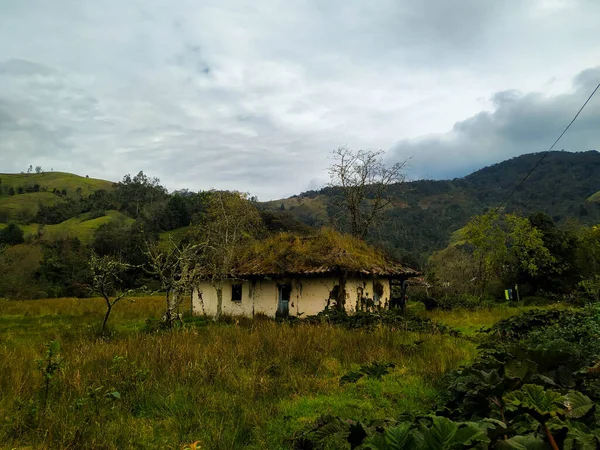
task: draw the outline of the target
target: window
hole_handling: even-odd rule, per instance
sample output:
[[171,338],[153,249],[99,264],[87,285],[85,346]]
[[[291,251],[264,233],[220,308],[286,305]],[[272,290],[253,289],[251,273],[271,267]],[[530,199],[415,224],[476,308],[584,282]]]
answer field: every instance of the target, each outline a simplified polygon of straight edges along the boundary
[[232,284],[232,295],[231,300],[237,302],[241,302],[242,300],[242,284]]

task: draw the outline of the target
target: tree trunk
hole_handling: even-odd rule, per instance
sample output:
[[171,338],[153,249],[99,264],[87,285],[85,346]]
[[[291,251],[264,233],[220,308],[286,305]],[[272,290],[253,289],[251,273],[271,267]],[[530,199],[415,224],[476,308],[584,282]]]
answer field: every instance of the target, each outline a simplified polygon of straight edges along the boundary
[[171,308],[171,302],[170,297],[171,293],[169,289],[167,289],[166,294],[166,309],[164,318],[164,322],[165,322],[167,326],[171,326],[172,321]]
[[106,329],[107,324],[112,308],[113,305],[107,302],[107,311],[105,315],[101,330],[102,333],[104,333]]
[[222,310],[223,292],[222,285],[219,284],[218,286],[215,286],[217,297],[217,309],[215,317],[215,321],[220,319],[222,314]]

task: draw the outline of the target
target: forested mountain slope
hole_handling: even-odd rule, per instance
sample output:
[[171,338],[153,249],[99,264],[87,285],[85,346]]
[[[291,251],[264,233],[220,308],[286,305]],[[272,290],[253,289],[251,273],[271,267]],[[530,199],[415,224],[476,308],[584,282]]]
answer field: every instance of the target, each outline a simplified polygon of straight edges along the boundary
[[[387,209],[385,222],[371,232],[369,240],[380,244],[405,262],[421,265],[431,252],[446,246],[452,233],[466,224],[473,215],[480,214],[490,208],[499,206],[541,158],[541,153],[523,155],[479,170],[465,177],[451,180],[420,180],[392,186],[388,192],[393,204]],[[600,222],[600,153],[593,151],[574,153],[561,151],[550,153],[511,197],[504,207],[505,212],[517,211],[525,215],[539,211],[547,212],[558,222],[572,217],[586,224]],[[327,224],[337,213],[333,200],[340,193],[334,188],[326,188],[319,191],[311,191],[290,198],[264,203],[265,207],[274,211],[287,211],[295,217],[311,225]]]

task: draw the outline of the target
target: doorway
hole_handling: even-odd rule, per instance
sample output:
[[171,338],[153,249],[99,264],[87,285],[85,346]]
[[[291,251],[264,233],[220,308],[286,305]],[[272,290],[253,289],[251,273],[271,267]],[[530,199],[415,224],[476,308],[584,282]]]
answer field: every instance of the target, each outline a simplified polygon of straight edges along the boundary
[[291,284],[278,284],[278,303],[276,317],[285,317],[289,316],[289,305],[291,294]]

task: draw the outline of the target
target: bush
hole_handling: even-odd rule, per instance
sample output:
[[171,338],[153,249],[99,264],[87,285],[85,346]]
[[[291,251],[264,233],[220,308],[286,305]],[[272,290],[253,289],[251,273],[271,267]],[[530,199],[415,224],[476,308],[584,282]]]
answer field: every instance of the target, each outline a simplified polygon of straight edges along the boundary
[[490,299],[482,299],[476,296],[468,294],[460,294],[450,297],[446,297],[436,298],[427,296],[423,296],[416,299],[424,304],[427,310],[433,310],[438,309],[447,310],[451,310],[455,308],[461,308],[473,311],[474,310],[482,308],[489,308],[491,304],[496,303]]
[[5,228],[0,231],[0,245],[16,245],[24,243],[24,233],[21,228],[14,224],[10,224]]

